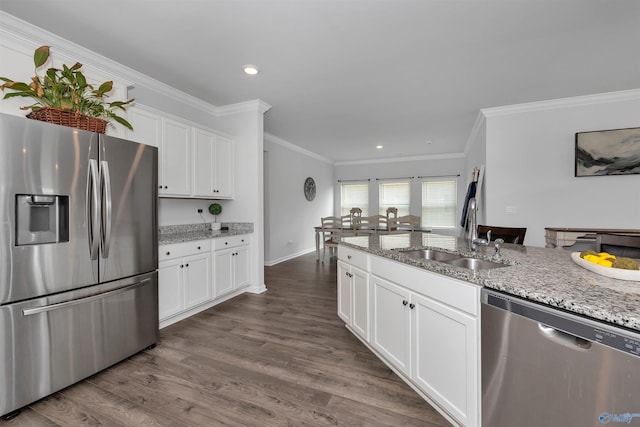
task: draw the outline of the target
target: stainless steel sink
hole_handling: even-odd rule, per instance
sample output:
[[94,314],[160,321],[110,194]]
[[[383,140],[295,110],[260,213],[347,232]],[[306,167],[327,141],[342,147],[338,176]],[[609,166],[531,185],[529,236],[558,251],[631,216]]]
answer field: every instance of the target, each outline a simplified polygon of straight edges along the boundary
[[435,250],[429,249],[418,249],[420,250],[402,251],[401,253],[408,256],[412,258],[432,260],[441,262],[463,258],[461,255]]
[[447,264],[451,265],[465,268],[473,270],[481,270],[499,268],[508,266],[508,264],[504,264],[480,259],[464,257],[460,257],[460,258],[443,261]]

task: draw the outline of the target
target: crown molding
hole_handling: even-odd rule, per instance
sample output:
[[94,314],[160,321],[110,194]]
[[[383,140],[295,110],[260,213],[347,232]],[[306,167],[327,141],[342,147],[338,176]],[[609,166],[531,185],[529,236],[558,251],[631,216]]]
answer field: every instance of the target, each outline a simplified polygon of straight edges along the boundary
[[214,114],[218,117],[241,113],[246,112],[257,112],[263,114],[269,110],[272,106],[259,99],[255,100],[231,104],[224,106],[216,107]]
[[430,155],[407,157],[390,158],[382,159],[362,160],[354,161],[342,161],[333,163],[336,166],[361,165],[370,164],[393,163],[414,161],[433,160],[453,159],[458,158],[464,158],[466,154],[462,153],[448,153],[446,154]]
[[613,102],[620,102],[640,100],[640,89],[627,90],[565,98],[504,106],[499,107],[485,108],[480,110],[485,117],[489,117],[530,112],[594,105]]
[[300,147],[289,142],[272,134],[265,132],[264,137],[265,141],[281,146],[284,148],[315,159],[328,164],[333,165],[333,161],[327,158],[315,153]]

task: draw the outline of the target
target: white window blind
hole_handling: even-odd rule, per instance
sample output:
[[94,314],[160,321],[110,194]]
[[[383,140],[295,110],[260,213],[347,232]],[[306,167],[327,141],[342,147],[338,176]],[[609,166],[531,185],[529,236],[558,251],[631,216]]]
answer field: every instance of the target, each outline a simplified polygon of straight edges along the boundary
[[457,204],[457,180],[452,179],[446,180],[431,180],[422,182],[422,224],[424,227],[437,228],[455,228],[456,224]]
[[362,216],[368,216],[368,192],[369,182],[364,182],[362,183],[357,183],[341,184],[341,215],[349,215],[351,208],[357,207],[362,209]]
[[394,207],[398,209],[398,216],[410,215],[410,185],[408,181],[393,181],[391,182],[381,182],[379,185],[379,213],[382,215],[386,215],[387,208]]

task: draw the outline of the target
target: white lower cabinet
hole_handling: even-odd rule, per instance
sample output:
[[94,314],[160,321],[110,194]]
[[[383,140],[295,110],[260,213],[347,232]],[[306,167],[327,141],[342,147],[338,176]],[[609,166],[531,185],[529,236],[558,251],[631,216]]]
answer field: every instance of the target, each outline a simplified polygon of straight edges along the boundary
[[210,250],[211,246],[209,240],[179,243],[171,245],[163,245],[160,249],[160,260],[158,269],[159,275],[159,316],[161,320],[208,301],[212,300]]
[[338,246],[338,257],[337,272],[338,276],[337,285],[338,314],[350,328],[355,333],[362,337],[365,341],[369,341],[370,335],[370,292],[368,266],[368,257],[364,253],[342,246]]
[[159,249],[159,272],[158,297],[160,327],[167,326],[234,296],[235,291],[240,292],[250,284],[249,266],[250,238],[248,234],[227,237],[162,245]]
[[478,338],[479,320],[467,314],[431,299],[412,294],[411,301],[412,307],[412,379],[416,385],[465,426],[479,426],[479,379],[478,355],[479,343]]
[[412,294],[404,288],[373,275],[371,279],[372,295],[372,319],[373,323],[371,344],[378,352],[403,373],[410,376],[411,360],[411,329],[409,301]]
[[249,283],[249,242],[248,237],[243,235],[217,239],[214,242],[214,246],[212,254],[214,270],[214,276],[213,280],[215,293],[215,297],[221,296],[243,287]]
[[367,341],[369,338],[369,276],[367,272],[342,261],[338,261],[338,314],[353,331],[357,333]]
[[[354,267],[339,261],[338,266],[338,314],[352,330],[363,338],[380,358],[395,369],[411,384],[453,421],[463,426],[476,427],[480,425],[479,336],[480,327],[479,312],[480,287],[475,285],[384,258],[347,248],[352,257],[368,257],[368,262],[360,260],[361,265],[369,265],[368,271],[361,271],[368,279],[367,291],[362,291],[362,286],[355,286],[356,280],[345,280],[346,272],[353,272]],[[356,299],[362,301],[367,298],[370,302],[367,314],[370,335],[363,335],[354,325]],[[342,246],[338,246],[339,259]]]
[[347,264],[339,260],[337,263],[337,310],[338,315],[347,325],[351,325],[352,312],[351,308],[352,298],[352,281],[349,276],[350,272],[350,266]]
[[211,266],[209,254],[200,254],[184,258],[185,265],[184,269],[185,285],[185,308],[190,308],[197,305],[210,301],[212,298],[211,276],[210,272]]

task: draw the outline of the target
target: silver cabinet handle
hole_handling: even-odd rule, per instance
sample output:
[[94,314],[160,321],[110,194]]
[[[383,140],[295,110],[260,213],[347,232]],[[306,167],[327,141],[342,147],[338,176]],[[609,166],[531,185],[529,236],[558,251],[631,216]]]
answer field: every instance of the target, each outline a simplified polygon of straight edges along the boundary
[[23,315],[27,316],[73,306],[82,304],[107,297],[123,293],[135,287],[137,287],[152,280],[149,277],[141,281],[124,287],[98,294],[74,300],[53,304],[46,306],[32,308],[23,310]]

